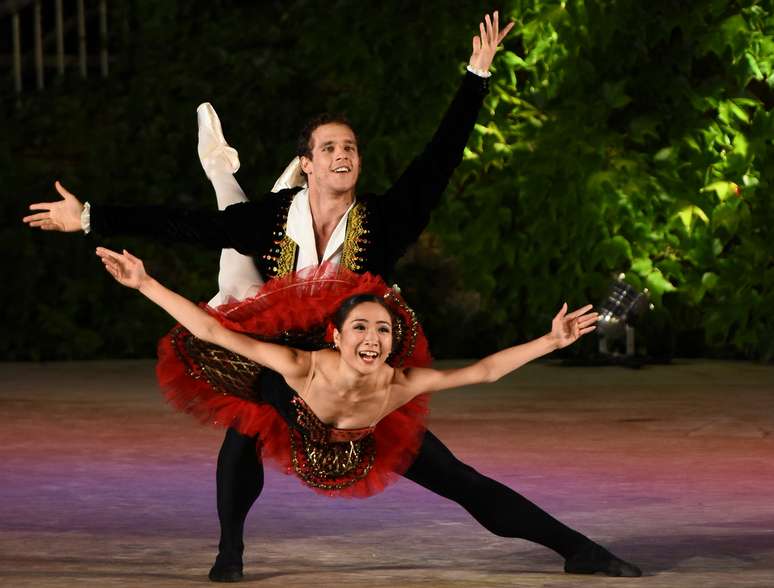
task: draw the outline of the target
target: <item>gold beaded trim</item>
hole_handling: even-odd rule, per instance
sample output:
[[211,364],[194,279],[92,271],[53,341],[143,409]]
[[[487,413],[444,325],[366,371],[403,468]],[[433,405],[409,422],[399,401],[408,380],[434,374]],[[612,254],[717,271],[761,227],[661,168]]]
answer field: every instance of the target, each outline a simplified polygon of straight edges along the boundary
[[384,298],[390,306],[399,308],[408,319],[408,325],[404,325],[404,320],[400,314],[396,313],[396,318],[394,330],[394,338],[397,351],[391,355],[397,360],[393,367],[400,367],[404,364],[405,359],[412,356],[415,348],[418,335],[419,323],[415,311],[404,302],[397,294],[396,286],[384,293]]
[[216,391],[224,395],[231,395],[253,401],[259,401],[259,392],[256,386],[256,381],[261,371],[262,366],[239,355],[197,338],[182,326],[176,326],[170,334],[172,345],[178,358],[185,367],[188,375],[194,379],[203,379]]
[[296,410],[296,422],[298,426],[290,429],[291,460],[294,471],[303,482],[312,487],[325,490],[340,490],[351,486],[368,475],[375,463],[376,449],[373,433],[369,433],[364,438],[342,442],[330,442],[331,427],[320,420],[299,396],[295,396],[291,401]]
[[[373,434],[359,441],[321,445],[312,444],[307,436],[295,429],[291,429],[290,434],[292,466],[295,472],[306,485],[328,491],[341,490],[353,485],[367,476],[374,466],[376,454]],[[302,455],[299,451],[299,437],[304,450]]]
[[280,206],[276,214],[276,222],[275,229],[272,234],[273,242],[269,252],[261,257],[265,265],[265,275],[272,278],[284,276],[293,271],[295,264],[297,249],[297,244],[286,235],[287,225],[287,219],[289,208],[292,203],[295,193],[285,196],[285,201]]
[[279,244],[280,251],[279,256],[276,262],[275,273],[275,277],[280,277],[288,274],[292,272],[295,264],[297,245],[292,239],[285,235]]
[[359,273],[365,268],[365,257],[366,247],[371,241],[365,237],[371,232],[367,229],[366,208],[362,202],[357,202],[353,207],[349,214],[343,247],[341,261],[341,265],[353,272]]

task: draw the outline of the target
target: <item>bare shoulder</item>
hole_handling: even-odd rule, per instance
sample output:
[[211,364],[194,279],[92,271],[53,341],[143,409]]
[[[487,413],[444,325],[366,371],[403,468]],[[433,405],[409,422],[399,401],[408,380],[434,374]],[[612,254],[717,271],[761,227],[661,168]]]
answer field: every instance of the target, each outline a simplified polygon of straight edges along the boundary
[[427,380],[427,378],[436,372],[436,370],[430,368],[414,367],[400,369],[402,381],[406,386],[415,386],[420,385]]
[[392,368],[392,384],[394,385],[405,384],[407,381],[407,371],[413,368]]
[[336,357],[339,354],[326,349],[312,352],[306,352],[308,359],[306,363],[303,377],[306,378],[312,369],[317,373],[323,372],[326,373],[330,373],[334,366]]
[[391,381],[391,385],[392,395],[402,400],[402,402],[407,402],[417,395],[423,393],[421,378],[418,371],[423,368],[394,368]]

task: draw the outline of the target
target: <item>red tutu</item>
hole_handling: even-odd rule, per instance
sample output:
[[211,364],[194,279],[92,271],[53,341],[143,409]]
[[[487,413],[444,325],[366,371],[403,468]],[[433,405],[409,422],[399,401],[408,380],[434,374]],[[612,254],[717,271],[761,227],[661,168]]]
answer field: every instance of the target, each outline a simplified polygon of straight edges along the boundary
[[[427,342],[413,312],[394,289],[388,287],[381,278],[368,274],[356,274],[335,266],[327,264],[270,281],[252,298],[214,308],[203,307],[226,327],[265,340],[311,350],[329,346],[331,333],[330,319],[344,300],[356,294],[374,294],[383,298],[395,316],[393,352],[387,362],[396,367],[421,367],[431,363]],[[255,383],[263,367],[247,359],[196,339],[179,324],[159,342],[157,376],[167,400],[177,409],[191,414],[202,422],[233,428],[248,436],[258,436],[260,454],[289,474],[294,472],[291,429],[274,407],[261,400]],[[425,431],[424,420],[427,414],[427,397],[423,395],[390,413],[377,424],[373,433],[375,457],[367,475],[324,488],[312,486],[316,491],[332,496],[365,497],[378,493],[400,476],[413,462]]]

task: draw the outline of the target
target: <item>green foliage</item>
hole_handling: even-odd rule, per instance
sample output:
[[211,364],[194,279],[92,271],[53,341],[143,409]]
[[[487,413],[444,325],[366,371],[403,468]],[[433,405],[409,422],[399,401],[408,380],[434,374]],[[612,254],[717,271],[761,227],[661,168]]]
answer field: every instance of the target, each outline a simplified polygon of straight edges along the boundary
[[496,59],[497,72],[485,115],[479,121],[464,167],[456,180],[467,189],[436,216],[433,228],[443,238],[448,251],[461,260],[468,283],[477,284],[487,309],[508,309],[502,324],[502,342],[542,332],[550,313],[568,296],[574,304],[601,299],[611,276],[624,271],[632,284],[649,289],[658,314],[667,316],[672,333],[705,331],[706,352],[734,352],[754,357],[774,358],[774,282],[774,214],[769,193],[774,177],[771,163],[774,114],[766,110],[774,56],[774,12],[768,2],[527,1],[511,2],[510,13],[521,22],[521,32]]
[[[715,353],[774,358],[774,286],[771,140],[774,130],[774,38],[774,9],[763,1],[512,0],[502,9],[520,24],[498,57],[490,95],[459,170],[423,242],[401,267],[398,279],[424,319],[436,352],[443,356],[479,354],[513,340],[543,332],[561,302],[596,302],[604,295],[611,276],[623,271],[635,285],[649,288],[655,303],[653,341],[676,339],[679,353]],[[81,82],[72,73],[39,94],[26,94],[20,107],[6,94],[0,122],[0,171],[4,194],[0,243],[12,252],[2,320],[10,336],[0,339],[0,355],[8,360],[149,355],[170,321],[148,303],[111,282],[93,257],[93,242],[80,236],[33,233],[17,223],[28,202],[50,198],[55,177],[87,200],[214,208],[214,199],[196,157],[195,107],[209,100],[220,113],[228,139],[241,151],[240,183],[252,194],[266,190],[293,154],[296,131],[309,116],[323,110],[346,111],[359,131],[366,158],[361,190],[381,190],[394,180],[430,135],[456,87],[482,7],[474,2],[452,10],[442,1],[372,3],[338,0],[323,4],[300,0],[262,3],[140,0],[110,5],[114,62],[110,80]],[[215,291],[216,253],[117,238],[106,245],[126,247],[143,256],[159,277],[194,299],[207,299]]]

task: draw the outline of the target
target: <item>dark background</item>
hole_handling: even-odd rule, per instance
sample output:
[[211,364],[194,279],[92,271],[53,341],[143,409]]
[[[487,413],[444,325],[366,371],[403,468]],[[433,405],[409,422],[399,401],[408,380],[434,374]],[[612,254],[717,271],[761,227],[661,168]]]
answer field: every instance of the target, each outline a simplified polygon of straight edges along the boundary
[[[599,302],[619,271],[637,287],[649,287],[655,308],[640,329],[641,351],[656,355],[774,358],[774,270],[771,138],[774,134],[771,91],[774,20],[771,2],[525,1],[499,3],[502,12],[520,23],[496,59],[493,86],[464,160],[421,242],[399,266],[398,281],[422,318],[437,357],[475,356],[543,332],[561,303]],[[58,179],[83,200],[215,208],[214,196],[196,155],[196,105],[210,100],[220,115],[228,141],[239,150],[242,166],[236,177],[249,196],[267,191],[293,154],[297,132],[307,118],[323,110],[347,112],[357,129],[365,159],[360,191],[380,191],[389,185],[429,138],[457,86],[481,15],[496,6],[489,2],[228,1],[138,0],[108,3],[110,75],[102,79],[95,59],[84,81],[71,64],[62,78],[48,68],[45,90],[34,90],[31,8],[21,9],[25,80],[22,95],[13,93],[9,35],[2,35],[3,75],[0,87],[0,185],[2,189],[0,243],[6,255],[0,359],[13,360],[149,356],[172,321],[146,300],[109,280],[92,252],[96,243],[84,235],[34,232],[20,224],[28,203],[54,199],[53,180]],[[217,252],[125,238],[104,243],[133,250],[159,279],[194,300],[208,300],[216,290]],[[98,51],[96,2],[87,1],[89,52]],[[43,2],[46,54],[54,55],[52,2]],[[65,49],[76,54],[76,35],[70,30]],[[585,355],[595,348],[592,339],[573,351]],[[72,22],[75,3],[65,2],[67,22]],[[0,26],[10,31],[10,15],[3,15]]]

